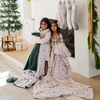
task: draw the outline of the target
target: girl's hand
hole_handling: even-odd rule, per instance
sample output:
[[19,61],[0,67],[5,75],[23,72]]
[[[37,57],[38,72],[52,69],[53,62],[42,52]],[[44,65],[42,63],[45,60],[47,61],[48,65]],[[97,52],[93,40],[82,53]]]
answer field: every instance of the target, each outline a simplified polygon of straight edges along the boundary
[[46,36],[43,35],[39,37],[41,38],[40,39],[44,38]]

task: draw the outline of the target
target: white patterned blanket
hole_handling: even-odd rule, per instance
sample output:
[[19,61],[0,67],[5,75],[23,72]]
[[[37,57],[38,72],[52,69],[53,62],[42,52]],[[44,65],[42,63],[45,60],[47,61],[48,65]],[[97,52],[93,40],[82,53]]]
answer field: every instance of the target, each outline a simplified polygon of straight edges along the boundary
[[71,67],[68,59],[67,59],[70,55],[69,51],[68,50],[64,44],[60,44],[55,46],[54,45],[51,57],[49,64],[50,65],[50,69],[48,75],[43,78],[42,80],[38,80],[36,84],[34,85],[33,89],[34,93],[33,97],[36,98],[52,98],[56,97],[65,96],[73,95],[78,96],[84,98],[93,99],[93,89],[88,87],[91,87],[74,81],[68,74],[68,73],[71,69]]

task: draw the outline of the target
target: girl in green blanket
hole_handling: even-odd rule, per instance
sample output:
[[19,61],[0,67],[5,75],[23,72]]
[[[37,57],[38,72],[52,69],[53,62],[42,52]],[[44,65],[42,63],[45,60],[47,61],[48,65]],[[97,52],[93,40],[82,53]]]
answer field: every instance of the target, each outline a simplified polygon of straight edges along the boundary
[[50,27],[51,29],[50,23],[48,19],[49,18],[43,18],[40,23],[40,27],[39,30],[38,30],[35,32],[31,34],[34,35],[38,36],[35,42],[36,43],[28,59],[24,69],[25,70],[30,69],[28,70],[36,71],[37,69],[37,62],[36,64],[38,57],[38,55],[37,57],[39,50],[40,44],[45,44],[45,63],[44,72],[44,76],[47,75],[48,68],[48,64],[50,52],[50,42],[51,34]]

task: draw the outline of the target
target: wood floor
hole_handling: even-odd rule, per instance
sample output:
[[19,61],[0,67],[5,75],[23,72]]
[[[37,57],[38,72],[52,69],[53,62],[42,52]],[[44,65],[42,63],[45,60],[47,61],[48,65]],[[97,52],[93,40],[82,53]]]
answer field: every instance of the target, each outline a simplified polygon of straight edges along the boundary
[[[94,92],[94,99],[92,100],[100,100],[100,76],[97,76],[89,79],[81,75],[71,71],[70,74],[71,77],[76,81],[84,84],[89,85],[93,88]],[[5,52],[5,53],[10,56],[24,64],[25,64],[30,53],[34,45],[29,43],[28,46],[28,50],[22,51],[11,51],[7,52],[9,51]],[[88,100],[90,99],[86,99],[84,100]]]
[[18,51],[13,50],[15,51],[4,51],[4,53],[10,56],[24,64],[25,64],[29,55],[31,51],[34,46],[33,44],[28,43],[28,50]]

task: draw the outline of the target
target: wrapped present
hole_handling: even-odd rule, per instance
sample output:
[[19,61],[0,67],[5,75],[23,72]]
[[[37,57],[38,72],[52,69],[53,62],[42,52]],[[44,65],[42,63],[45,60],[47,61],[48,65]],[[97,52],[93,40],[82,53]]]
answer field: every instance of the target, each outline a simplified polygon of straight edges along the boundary
[[21,41],[26,42],[26,39],[21,37],[17,40]]
[[18,35],[14,35],[13,38],[13,42],[18,42],[19,40],[19,36]]
[[13,42],[13,47],[15,51],[16,49],[16,42]]
[[3,36],[1,34],[0,39],[0,49],[4,48],[3,47],[3,42],[2,44],[3,40],[2,42]]
[[16,47],[16,42],[18,42],[20,38],[19,37],[18,35],[12,35],[13,39],[13,47],[15,51]]
[[24,50],[28,49],[28,43],[25,41],[20,41],[15,43],[16,49],[17,50]]
[[3,36],[3,51],[8,51],[13,50],[13,40],[12,36]]
[[28,49],[28,43],[26,42],[20,41],[21,45],[21,50],[25,50]]
[[16,42],[15,45],[16,50],[21,50],[21,42]]
[[2,39],[0,39],[0,51],[2,48]]

